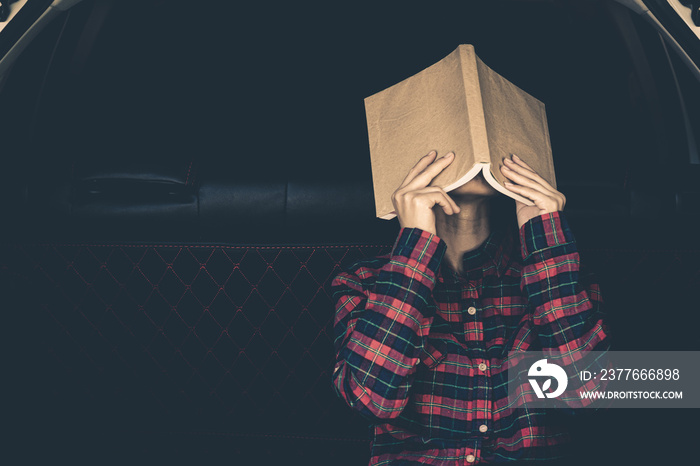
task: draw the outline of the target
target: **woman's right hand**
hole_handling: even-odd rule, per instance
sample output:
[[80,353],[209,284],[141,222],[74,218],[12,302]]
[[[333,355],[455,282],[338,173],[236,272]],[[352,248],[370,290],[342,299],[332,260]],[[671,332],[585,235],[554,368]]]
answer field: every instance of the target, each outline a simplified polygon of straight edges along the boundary
[[419,228],[436,235],[436,222],[433,208],[436,204],[440,206],[448,216],[460,211],[459,207],[454,201],[442,188],[435,186],[428,186],[430,182],[452,162],[455,155],[451,152],[445,156],[435,159],[437,152],[433,151],[421,158],[419,162],[411,169],[400,186],[392,195],[392,200],[401,228]]

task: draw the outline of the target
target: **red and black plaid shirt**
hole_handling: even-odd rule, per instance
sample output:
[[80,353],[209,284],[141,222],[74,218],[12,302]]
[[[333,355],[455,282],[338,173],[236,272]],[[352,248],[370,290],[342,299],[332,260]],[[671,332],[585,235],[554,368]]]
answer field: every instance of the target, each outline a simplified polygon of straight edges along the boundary
[[336,363],[333,379],[337,393],[348,405],[373,421],[371,464],[474,464],[526,459],[551,459],[563,457],[570,438],[566,429],[551,423],[546,411],[508,406],[507,377],[499,369],[510,350],[606,351],[609,347],[608,331],[601,312],[602,303],[598,285],[581,272],[576,244],[562,211],[533,218],[519,229],[519,245],[514,234],[493,232],[480,247],[463,255],[464,274],[458,275],[442,259],[447,247],[443,239],[417,228],[402,228],[390,254],[357,262],[334,278],[332,288],[336,305],[335,330]]

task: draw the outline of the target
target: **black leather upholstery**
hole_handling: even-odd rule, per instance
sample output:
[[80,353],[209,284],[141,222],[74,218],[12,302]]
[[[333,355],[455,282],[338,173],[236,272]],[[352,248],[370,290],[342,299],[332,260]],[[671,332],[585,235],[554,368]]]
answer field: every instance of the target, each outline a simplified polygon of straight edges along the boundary
[[[312,465],[333,459],[339,464],[361,464],[367,460],[367,422],[349,410],[334,394],[330,376],[333,365],[333,306],[329,294],[330,281],[344,263],[389,251],[390,245],[342,246],[236,246],[192,244],[7,244],[0,247],[3,308],[10,311],[12,362],[21,365],[10,386],[17,400],[16,433],[24,440],[33,438],[36,420],[55,437],[74,445],[71,435],[96,435],[95,444],[145,454],[201,457],[211,450],[237,458],[280,458],[280,448],[288,449],[283,456]],[[692,350],[700,347],[693,291],[700,285],[699,250],[582,250],[582,258],[600,277],[616,350]],[[612,431],[631,415],[613,411],[573,423],[583,446],[589,441],[613,455]],[[622,433],[634,446],[647,437],[645,422]],[[677,435],[654,432],[653,437]]]
[[[0,125],[11,137],[1,148],[0,298],[9,365],[5,382],[13,394],[10,441],[29,463],[38,458],[96,464],[137,462],[195,464],[365,464],[368,457],[367,425],[336,398],[330,385],[333,306],[328,293],[329,281],[343,264],[391,249],[399,224],[375,219],[362,98],[427,66],[462,42],[476,42],[486,62],[547,103],[560,190],[567,195],[567,211],[588,266],[599,274],[618,349],[700,349],[695,291],[700,285],[695,174],[676,164],[670,176],[683,176],[685,214],[676,213],[673,185],[658,183],[657,147],[647,125],[645,101],[636,94],[636,75],[606,11],[596,2],[573,2],[573,10],[545,2],[490,2],[452,13],[437,9],[412,13],[378,5],[369,11],[347,7],[342,16],[321,7],[322,22],[295,3],[262,12],[231,3],[224,15],[204,8],[187,17],[190,34],[182,34],[182,20],[193,3],[150,0],[134,16],[132,3],[119,2],[82,74],[70,64],[91,3],[48,29],[18,62],[0,98]],[[694,439],[678,426],[696,421],[687,413],[646,412],[609,412],[572,426],[579,434],[582,464],[647,463],[650,445],[664,445],[663,459],[680,463]],[[192,61],[183,69],[183,53]]]

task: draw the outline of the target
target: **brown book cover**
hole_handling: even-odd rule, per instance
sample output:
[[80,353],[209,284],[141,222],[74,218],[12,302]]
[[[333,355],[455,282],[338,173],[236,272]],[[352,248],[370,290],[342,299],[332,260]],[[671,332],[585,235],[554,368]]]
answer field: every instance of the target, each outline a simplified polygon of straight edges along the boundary
[[368,127],[372,173],[377,216],[386,220],[395,217],[391,196],[417,161],[431,150],[436,150],[439,158],[452,150],[455,154],[455,160],[430,183],[434,186],[440,186],[448,192],[466,183],[482,170],[485,179],[499,192],[530,205],[531,201],[506,189],[503,185],[506,180],[499,167],[503,165],[503,158],[516,154],[554,187],[556,187],[551,148],[544,104],[517,87],[485,65],[476,55],[473,45],[461,45],[448,56],[417,74],[365,99],[365,107]]

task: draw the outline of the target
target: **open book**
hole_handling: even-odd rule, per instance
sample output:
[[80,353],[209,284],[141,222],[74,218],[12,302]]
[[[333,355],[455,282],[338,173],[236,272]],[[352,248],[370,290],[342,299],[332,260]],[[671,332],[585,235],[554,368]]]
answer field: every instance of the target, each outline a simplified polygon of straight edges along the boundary
[[436,149],[439,158],[452,150],[455,154],[454,161],[431,182],[431,186],[439,186],[448,192],[465,184],[481,171],[486,181],[501,193],[532,206],[532,201],[510,191],[502,185],[507,180],[500,171],[504,158],[516,154],[554,187],[556,187],[551,148],[544,104],[517,87],[489,68],[476,56],[473,45],[460,45],[455,51],[437,63],[409,78],[365,99],[365,105],[369,136],[371,164],[377,217],[390,219],[396,216],[390,196],[400,185],[409,171],[421,157]]

